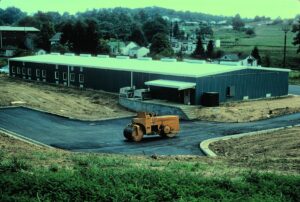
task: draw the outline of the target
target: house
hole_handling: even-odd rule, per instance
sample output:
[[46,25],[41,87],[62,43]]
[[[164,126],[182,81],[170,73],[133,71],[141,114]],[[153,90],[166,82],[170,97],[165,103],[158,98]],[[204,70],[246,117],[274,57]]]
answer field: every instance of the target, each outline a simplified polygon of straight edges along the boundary
[[239,56],[236,54],[229,54],[222,56],[219,60],[219,61],[223,61],[238,62],[240,60]]
[[129,56],[138,58],[146,56],[150,51],[148,48],[142,47],[135,47],[129,50]]
[[15,50],[19,48],[21,44],[25,45],[26,48],[31,50],[34,49],[34,44],[33,40],[34,36],[35,33],[39,32],[39,30],[33,27],[22,27],[4,26],[0,26],[0,47],[1,51],[4,56],[10,57],[14,55]]
[[118,55],[122,54],[122,50],[125,46],[125,43],[122,41],[116,40],[112,40],[108,42],[108,46],[110,47],[110,53],[113,55]]
[[257,59],[250,55],[251,56],[247,56],[245,59],[241,60],[241,65],[244,66],[258,66],[258,62]]
[[121,49],[121,54],[124,55],[129,55],[129,51],[134,48],[139,47],[135,42],[127,42],[126,44],[125,42],[125,47]]
[[59,44],[63,33],[59,32],[57,32],[54,36],[49,39],[49,40],[52,46],[53,45]]
[[116,55],[129,55],[129,50],[134,48],[139,47],[135,42],[126,42],[126,43],[122,41],[116,40],[110,40],[112,41],[108,42],[108,47],[109,45],[111,54]]

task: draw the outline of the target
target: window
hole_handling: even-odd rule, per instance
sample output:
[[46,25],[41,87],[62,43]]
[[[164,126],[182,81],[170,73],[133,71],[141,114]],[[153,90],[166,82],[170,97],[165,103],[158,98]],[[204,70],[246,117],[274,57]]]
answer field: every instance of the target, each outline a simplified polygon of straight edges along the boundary
[[83,72],[83,67],[80,67],[80,72]]
[[228,86],[226,89],[226,97],[234,97],[235,95],[235,86]]
[[40,69],[36,69],[36,77],[40,77]]
[[46,70],[42,70],[42,77],[45,78],[46,78]]
[[26,75],[26,69],[24,68],[22,68],[22,74],[25,75]]
[[71,71],[74,71],[74,67],[72,66],[70,67]]
[[16,67],[12,66],[12,73],[15,73],[15,68]]
[[30,77],[31,75],[31,68],[28,68],[27,71],[27,73]]
[[21,72],[21,71],[20,67],[17,67],[17,74],[20,74]]
[[63,80],[67,80],[67,73],[65,72],[63,72]]
[[83,74],[79,74],[79,82],[82,83],[84,82],[84,75]]
[[70,81],[74,82],[75,80],[75,73],[71,73],[70,76]]
[[55,79],[59,79],[59,72],[57,71],[55,71]]

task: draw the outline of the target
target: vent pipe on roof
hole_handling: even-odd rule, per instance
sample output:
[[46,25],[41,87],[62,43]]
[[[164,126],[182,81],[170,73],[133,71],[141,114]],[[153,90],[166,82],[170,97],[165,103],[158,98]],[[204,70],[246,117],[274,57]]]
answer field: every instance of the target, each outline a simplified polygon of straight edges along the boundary
[[53,54],[51,51],[50,55],[60,55],[60,53],[53,52]]
[[118,56],[115,58],[120,59],[129,59],[129,56]]
[[173,58],[163,58],[159,61],[168,62],[177,62],[177,60]]
[[109,58],[109,55],[97,55],[98,58]]
[[63,55],[68,56],[75,56],[75,53],[66,53]]
[[204,60],[193,60],[189,59],[185,59],[182,61],[189,63],[193,63],[202,64],[206,64],[206,61]]
[[137,58],[138,60],[151,61],[153,59],[150,57],[141,57]]
[[91,54],[80,54],[80,57],[91,57]]

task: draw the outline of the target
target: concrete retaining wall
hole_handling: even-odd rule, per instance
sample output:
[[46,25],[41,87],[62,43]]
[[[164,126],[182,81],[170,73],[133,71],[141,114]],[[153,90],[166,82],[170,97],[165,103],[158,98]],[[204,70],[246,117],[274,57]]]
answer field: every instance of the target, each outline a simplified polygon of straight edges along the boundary
[[184,112],[179,107],[173,106],[164,105],[162,104],[145,102],[143,101],[130,98],[119,98],[119,104],[124,107],[130,110],[137,112],[141,111],[146,112],[150,112],[155,113],[158,115],[177,115],[181,118],[179,119],[188,120],[188,118]]

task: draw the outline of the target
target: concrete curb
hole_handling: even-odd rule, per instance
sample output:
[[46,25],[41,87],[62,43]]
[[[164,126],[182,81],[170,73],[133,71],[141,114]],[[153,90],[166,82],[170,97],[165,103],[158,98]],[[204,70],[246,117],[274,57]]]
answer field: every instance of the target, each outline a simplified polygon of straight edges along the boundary
[[53,149],[58,149],[51,146],[45,144],[34,140],[23,136],[19,134],[12,132],[0,127],[0,132],[10,137],[24,142],[35,146],[48,148]]
[[241,137],[248,136],[264,134],[281,130],[294,127],[300,127],[300,123],[296,125],[282,127],[271,129],[264,130],[252,132],[238,134],[236,135],[232,135],[221,137],[208,139],[203,141],[199,144],[200,150],[206,155],[211,157],[215,157],[218,155],[213,152],[213,151],[209,149],[209,145],[212,143],[219,141],[225,140],[236,139]]

